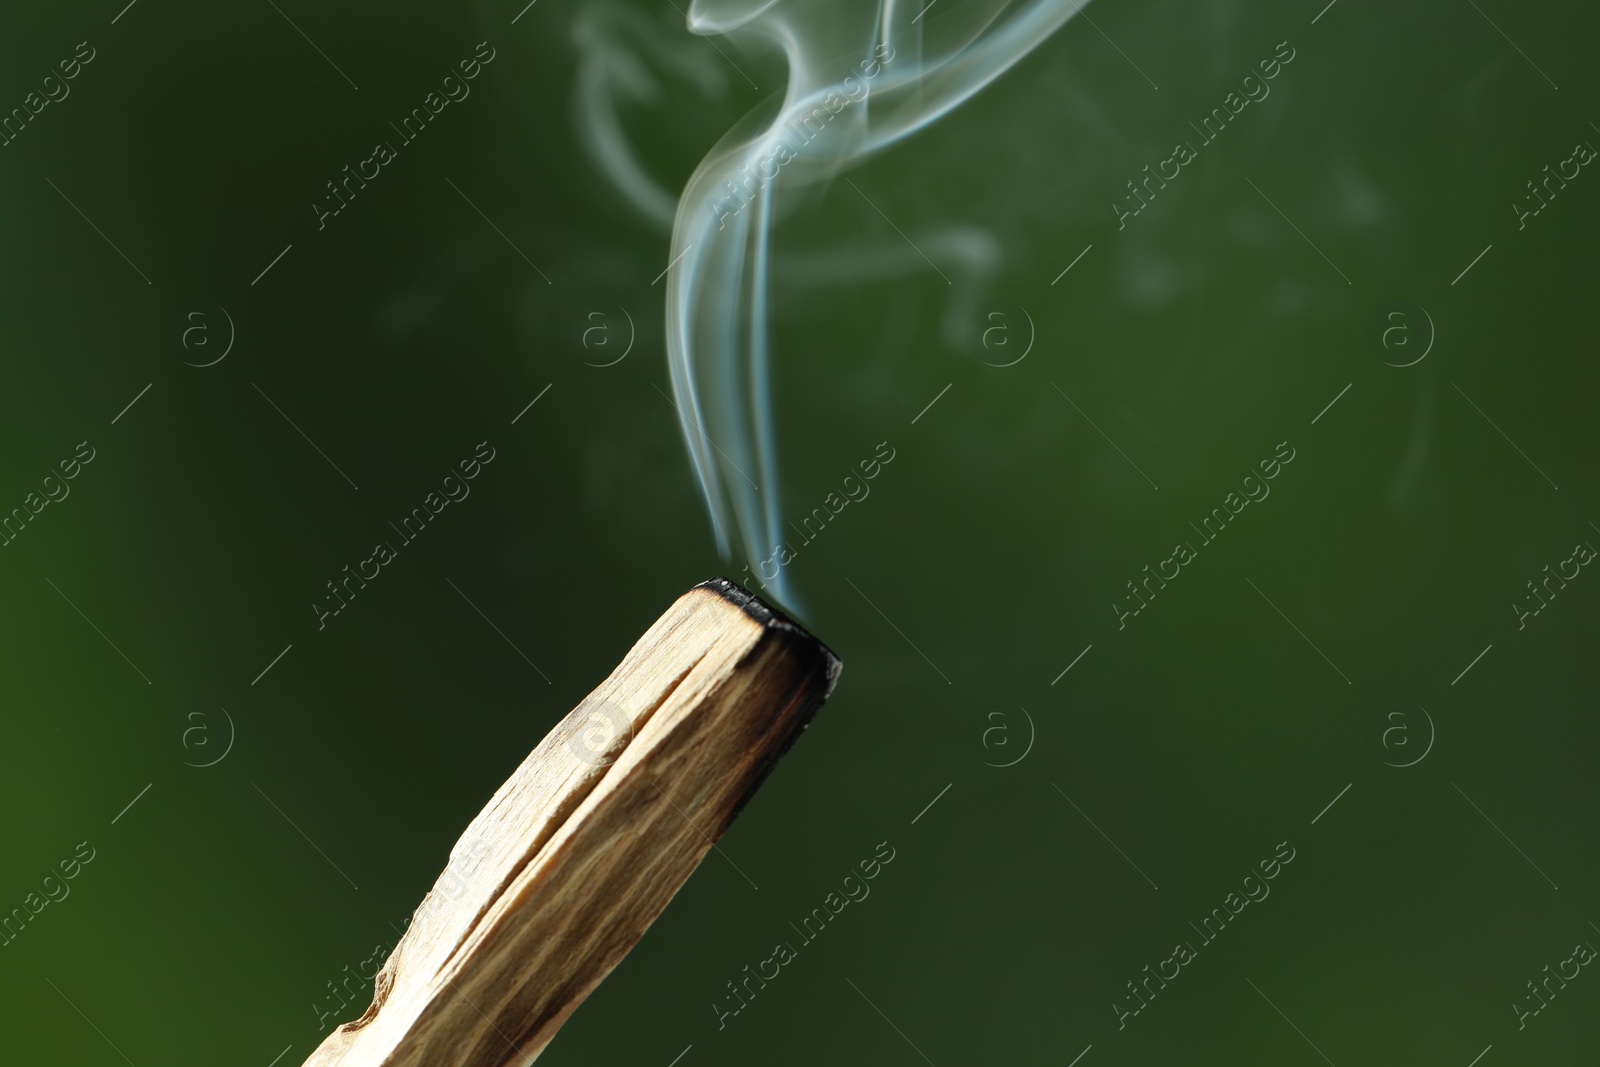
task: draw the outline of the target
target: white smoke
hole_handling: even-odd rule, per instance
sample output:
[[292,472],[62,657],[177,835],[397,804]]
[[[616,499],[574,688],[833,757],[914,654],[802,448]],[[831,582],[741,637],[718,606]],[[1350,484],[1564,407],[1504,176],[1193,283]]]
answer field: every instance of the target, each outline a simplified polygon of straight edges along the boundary
[[[688,11],[689,31],[752,51],[777,47],[788,62],[784,92],[737,123],[699,164],[677,201],[672,230],[666,305],[667,358],[683,433],[724,556],[736,551],[750,562],[770,558],[782,539],[779,485],[769,382],[769,297],[773,278],[771,240],[776,213],[798,190],[833,178],[961,105],[1031,51],[1075,14],[1082,4],[1060,0],[876,0],[694,0]],[[648,95],[654,85],[591,29],[584,56],[592,78],[579,95],[596,160],[649,218],[660,219],[664,195],[628,151],[609,98],[610,86]],[[991,272],[996,255],[989,235],[949,227],[935,247],[963,264],[966,276]],[[895,272],[903,255],[841,255],[838,261],[872,276]],[[786,571],[766,586],[780,601],[794,602]],[[816,258],[789,265],[782,278],[820,274]],[[946,336],[958,335],[961,326],[947,314]]]

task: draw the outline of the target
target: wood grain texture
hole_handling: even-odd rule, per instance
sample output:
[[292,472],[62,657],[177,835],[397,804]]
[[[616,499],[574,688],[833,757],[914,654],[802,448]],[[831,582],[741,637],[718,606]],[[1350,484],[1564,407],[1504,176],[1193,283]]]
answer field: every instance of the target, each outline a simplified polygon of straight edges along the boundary
[[336,1028],[306,1062],[306,1067],[519,1067],[535,1059],[569,1016],[638,941],[826,700],[841,669],[838,659],[816,639],[736,584],[718,578],[686,593],[645,633],[604,682],[542,740],[468,827],[376,979],[373,1004],[359,1019]]

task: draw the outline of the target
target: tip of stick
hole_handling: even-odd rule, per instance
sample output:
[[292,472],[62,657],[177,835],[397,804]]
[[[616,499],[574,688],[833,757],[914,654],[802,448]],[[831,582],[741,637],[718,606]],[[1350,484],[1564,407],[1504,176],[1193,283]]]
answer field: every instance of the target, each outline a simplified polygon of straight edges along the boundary
[[826,687],[821,699],[825,701],[830,696],[842,671],[842,661],[828,646],[808,630],[756,594],[736,582],[724,577],[717,577],[708,580],[695,587],[713,593],[742,610],[746,615],[764,627],[785,632],[802,644],[811,646],[823,660],[826,673]]

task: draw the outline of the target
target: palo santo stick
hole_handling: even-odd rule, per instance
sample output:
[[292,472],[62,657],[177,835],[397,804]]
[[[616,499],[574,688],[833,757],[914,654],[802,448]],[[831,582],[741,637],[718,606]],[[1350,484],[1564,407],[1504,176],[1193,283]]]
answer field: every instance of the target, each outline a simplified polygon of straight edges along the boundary
[[644,634],[607,680],[541,741],[462,834],[445,869],[376,978],[373,1004],[359,1019],[336,1028],[306,1062],[306,1067],[519,1067],[537,1057],[568,1017],[643,935],[825,701],[841,669],[838,659],[817,640],[735,583],[717,579],[686,593]]

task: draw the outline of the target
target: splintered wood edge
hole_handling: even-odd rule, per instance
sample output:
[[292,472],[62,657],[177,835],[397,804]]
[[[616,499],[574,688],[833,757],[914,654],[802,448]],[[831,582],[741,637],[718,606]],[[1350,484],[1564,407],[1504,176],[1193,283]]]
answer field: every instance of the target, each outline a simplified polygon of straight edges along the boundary
[[842,666],[835,655],[805,630],[732,581],[717,578],[687,592],[643,635],[608,678],[540,742],[461,835],[443,872],[375,980],[374,1004],[359,1019],[336,1028],[307,1061],[305,1067],[507,1067],[531,1063],[576,1008],[635,945],[830,695]]

